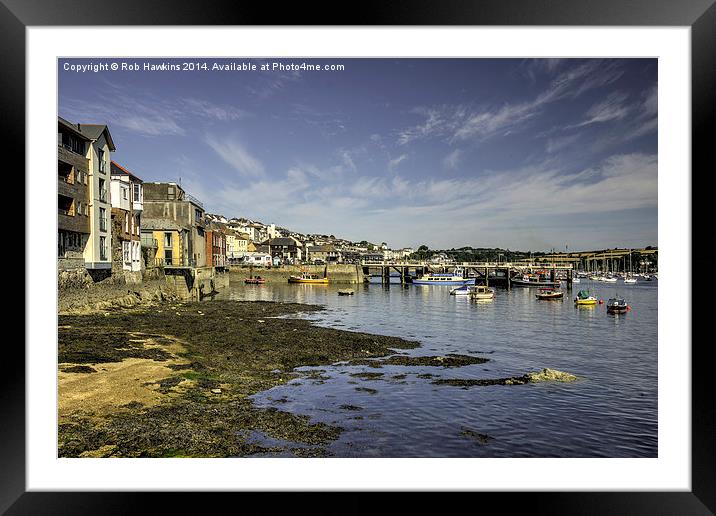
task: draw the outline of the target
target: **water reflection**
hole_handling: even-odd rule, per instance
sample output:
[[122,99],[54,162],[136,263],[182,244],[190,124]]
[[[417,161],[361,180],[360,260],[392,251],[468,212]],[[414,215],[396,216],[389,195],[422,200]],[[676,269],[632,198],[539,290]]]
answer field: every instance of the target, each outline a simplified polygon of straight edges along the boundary
[[[320,325],[404,337],[420,341],[422,347],[406,352],[415,356],[441,356],[452,353],[490,358],[488,362],[456,368],[401,366],[368,367],[339,365],[322,367],[321,380],[301,380],[255,395],[255,403],[310,416],[312,420],[336,424],[346,429],[329,450],[333,455],[348,457],[455,457],[464,456],[655,457],[657,449],[657,284],[617,286],[634,310],[626,314],[607,315],[605,305],[576,306],[568,296],[562,301],[537,301],[534,289],[516,288],[509,291],[497,288],[494,300],[473,300],[466,296],[451,296],[447,287],[377,283],[354,286],[353,296],[339,296],[337,291],[347,285],[293,285],[277,283],[249,285],[234,281],[219,297],[226,299],[295,302],[326,305],[327,311],[302,315]],[[431,383],[438,378],[484,379],[519,375],[546,367],[577,374],[582,380],[572,384],[540,384],[462,388]],[[601,300],[614,296],[617,287],[584,281],[579,285]],[[483,434],[492,437],[484,444],[468,437]],[[350,376],[367,372],[384,373],[378,377]]]

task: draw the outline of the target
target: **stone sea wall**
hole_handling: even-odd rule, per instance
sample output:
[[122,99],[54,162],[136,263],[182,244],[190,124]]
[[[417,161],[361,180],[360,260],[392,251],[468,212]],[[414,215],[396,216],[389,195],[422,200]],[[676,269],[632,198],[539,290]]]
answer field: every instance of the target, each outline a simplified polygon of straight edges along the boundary
[[[322,265],[283,266],[270,268],[260,267],[252,267],[241,265],[232,265],[230,268],[231,277],[232,281],[242,281],[250,275],[256,276],[260,276],[270,282],[280,282],[284,283],[288,281],[289,276],[294,275],[300,276],[302,272],[307,271],[322,276],[326,267]],[[327,266],[327,275],[331,283],[344,283],[349,284],[362,283],[364,280],[362,269],[360,265],[347,264],[332,264]]]
[[101,281],[95,282],[84,268],[58,272],[58,312],[63,313],[93,312],[131,306],[181,297],[181,292],[177,292],[175,282],[169,282],[160,269],[153,269],[144,273],[138,272],[130,272],[116,273]]

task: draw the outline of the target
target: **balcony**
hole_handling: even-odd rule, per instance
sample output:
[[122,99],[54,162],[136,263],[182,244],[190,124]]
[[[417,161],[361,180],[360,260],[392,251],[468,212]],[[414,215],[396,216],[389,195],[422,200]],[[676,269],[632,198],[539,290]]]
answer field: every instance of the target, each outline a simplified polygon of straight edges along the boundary
[[158,241],[150,235],[145,234],[141,234],[141,247],[146,248],[151,248],[155,249],[158,248]]

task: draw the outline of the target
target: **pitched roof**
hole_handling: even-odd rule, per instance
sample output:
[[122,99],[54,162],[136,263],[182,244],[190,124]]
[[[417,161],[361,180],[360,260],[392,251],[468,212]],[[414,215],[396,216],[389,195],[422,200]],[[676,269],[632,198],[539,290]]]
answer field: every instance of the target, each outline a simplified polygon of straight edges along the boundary
[[270,239],[263,243],[274,246],[302,246],[302,244],[296,240],[292,238],[288,237],[278,237]]
[[142,182],[142,180],[133,173],[128,170],[115,162],[116,161],[111,161],[111,175],[127,175],[131,177],[134,181]]
[[58,116],[58,124],[71,131],[77,136],[89,142],[90,138],[82,133],[78,126]]
[[90,139],[95,140],[99,138],[99,136],[105,133],[105,137],[109,146],[111,151],[117,150],[114,144],[110,133],[107,125],[99,124],[78,124],[80,131]]

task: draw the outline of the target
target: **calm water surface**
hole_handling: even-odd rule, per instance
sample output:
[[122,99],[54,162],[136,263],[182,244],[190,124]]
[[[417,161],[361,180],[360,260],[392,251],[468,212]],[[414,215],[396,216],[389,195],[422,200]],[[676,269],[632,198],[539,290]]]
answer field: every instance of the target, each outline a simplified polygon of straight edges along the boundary
[[[413,355],[467,354],[491,359],[487,363],[455,368],[385,366],[381,369],[339,365],[298,369],[307,372],[322,370],[320,379],[301,378],[253,396],[257,405],[310,416],[314,420],[344,427],[341,437],[327,448],[331,455],[344,457],[657,457],[657,281],[633,285],[596,283],[584,279],[561,301],[536,301],[534,288],[497,289],[495,300],[482,302],[449,295],[450,287],[370,283],[366,285],[292,285],[286,284],[244,285],[240,279],[218,296],[224,299],[296,302],[326,305],[327,311],[304,316],[323,326],[402,337],[422,343],[418,349],[403,351]],[[496,378],[519,375],[547,367],[579,375],[580,381],[573,383],[542,383],[512,386],[478,386],[466,388],[430,384],[434,378]],[[604,301],[618,293],[634,308],[624,315],[607,315],[605,305],[575,308],[573,302],[577,289],[588,289]],[[350,375],[362,372],[384,372],[380,379],[362,379]],[[338,289],[354,288],[354,296],[337,296]],[[276,442],[258,433],[252,438],[271,445]],[[474,439],[474,433],[486,435],[488,439]]]

